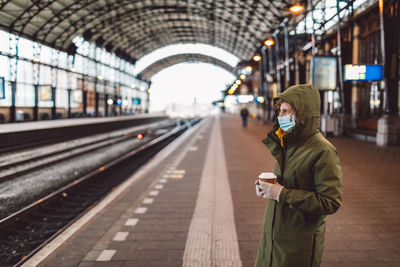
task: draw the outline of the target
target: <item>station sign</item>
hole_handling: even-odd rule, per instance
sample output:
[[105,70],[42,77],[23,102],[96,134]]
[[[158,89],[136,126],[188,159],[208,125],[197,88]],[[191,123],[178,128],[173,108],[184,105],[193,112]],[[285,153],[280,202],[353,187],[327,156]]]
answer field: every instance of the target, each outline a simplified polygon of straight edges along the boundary
[[0,99],[5,99],[5,81],[4,77],[0,77]]
[[344,67],[344,81],[379,81],[383,79],[383,66],[381,65],[358,65],[346,64]]
[[337,57],[321,56],[313,56],[311,60],[311,64],[310,71],[311,84],[315,85],[319,90],[335,90],[337,86]]

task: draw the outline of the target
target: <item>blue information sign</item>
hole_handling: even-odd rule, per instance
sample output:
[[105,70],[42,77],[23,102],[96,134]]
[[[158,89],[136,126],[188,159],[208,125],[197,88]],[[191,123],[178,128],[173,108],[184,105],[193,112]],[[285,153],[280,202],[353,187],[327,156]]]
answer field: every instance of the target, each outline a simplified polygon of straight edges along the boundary
[[0,99],[5,99],[5,81],[4,77],[0,77]]
[[132,98],[132,104],[137,106],[141,104],[141,99],[139,98]]
[[383,79],[383,66],[381,65],[354,65],[348,64],[344,66],[344,80],[347,81],[379,81]]

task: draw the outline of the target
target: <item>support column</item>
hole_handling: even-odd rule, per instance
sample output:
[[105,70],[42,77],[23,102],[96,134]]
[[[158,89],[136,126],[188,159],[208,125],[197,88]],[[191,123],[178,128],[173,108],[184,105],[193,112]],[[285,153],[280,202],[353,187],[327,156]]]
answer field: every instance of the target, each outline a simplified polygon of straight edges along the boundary
[[11,87],[11,98],[10,115],[10,122],[15,122],[16,120],[16,94],[17,86],[15,81],[11,81],[10,83]]
[[285,57],[285,67],[286,65],[285,71],[286,75],[285,84],[285,88],[289,87],[291,84],[290,70],[289,57],[289,40],[287,28],[287,21],[286,19],[283,23],[284,39]]
[[338,90],[341,107],[339,113],[334,115],[334,136],[342,136],[344,129],[344,115],[346,112],[345,108],[344,95],[343,71],[342,54],[342,35],[340,11],[339,0],[336,3],[336,10],[338,19],[336,33],[337,31],[337,63],[338,69],[337,67],[338,73]]
[[344,100],[343,83],[343,66],[342,59],[343,61],[342,54],[342,39],[340,9],[339,5],[339,1],[338,0],[336,4],[337,10],[337,15],[338,19],[337,26],[337,54],[338,74],[338,89],[339,97],[341,104],[340,114],[341,113],[346,113],[345,108]]
[[41,53],[41,44],[39,44],[35,42],[34,41],[32,47],[33,53],[34,63],[32,67],[32,71],[34,87],[34,101],[33,114],[33,118],[34,122],[39,120],[38,112],[39,96],[38,91],[40,80],[40,62],[39,64]]
[[[272,102],[271,96],[273,95],[271,85],[272,81],[268,81],[268,79],[267,78],[268,89],[269,93],[267,94],[268,98],[268,103],[267,107],[268,111],[268,120],[272,120],[271,112],[272,112],[271,102]],[[272,77],[270,73],[273,69],[273,58],[271,46],[268,46],[268,71],[269,79]]]
[[144,113],[149,113],[149,109],[150,97],[150,93],[147,91],[146,105]]
[[33,116],[33,120],[36,121],[39,119],[38,112],[39,95],[39,87],[38,89],[39,85],[37,84],[35,84],[34,87],[34,101]]
[[275,49],[276,67],[277,82],[278,88],[278,93],[282,93],[283,91],[282,85],[281,82],[280,62],[280,49],[278,31],[275,35],[274,33]]
[[104,116],[107,117],[108,117],[108,100],[109,96],[110,95],[106,94],[104,96],[104,106],[105,104],[104,108],[104,112],[105,112]]
[[[294,46],[294,61],[295,59],[294,66],[294,84],[300,84],[299,64],[299,54],[300,52],[298,50],[298,43],[297,38],[298,40],[297,31],[297,26],[295,26],[293,30],[294,30],[294,41],[295,39]],[[304,35],[306,34],[305,32]]]
[[394,33],[398,33],[400,30],[400,3],[397,1],[389,1],[379,0],[380,25],[381,35],[380,34],[381,42],[382,59],[384,66],[384,70],[385,110],[385,115],[381,118],[378,121],[377,143],[379,146],[394,145],[400,145],[400,120],[398,112],[399,82],[399,60],[400,44],[399,35]]
[[95,116],[98,117],[99,117],[99,100],[100,94],[101,93],[97,92],[97,88],[96,87],[95,96]]
[[82,96],[83,100],[82,98],[83,106],[83,113],[86,117],[87,113],[87,91],[83,90],[82,91]]
[[261,49],[261,58],[260,64],[261,68],[260,69],[261,83],[261,87],[262,95],[264,99],[264,101],[262,104],[263,112],[263,116],[262,120],[265,124],[268,120],[266,114],[267,114],[266,110],[267,94],[267,89],[266,80],[265,76],[267,72],[267,68],[266,64],[267,60],[266,55],[266,48],[264,45]]
[[[356,81],[352,81],[354,82],[351,82],[352,87],[351,92],[352,96],[351,97],[351,120],[349,120],[350,125],[348,125],[352,128],[356,128],[356,121],[358,117],[359,102],[358,91],[358,84]],[[353,27],[353,37],[352,41],[353,43],[352,60],[352,64],[356,65],[359,64],[359,52],[360,42],[359,38],[360,32],[360,28],[358,24],[354,24]]]
[[71,91],[72,91],[71,89],[67,89],[68,97],[68,118],[71,118]]
[[10,117],[9,121],[11,122],[15,122],[16,120],[16,99],[17,81],[18,63],[18,59],[19,41],[19,37],[15,36],[10,33],[9,36],[9,53],[14,56],[10,57],[9,56],[10,66],[9,64],[10,76],[11,98],[10,113]]
[[52,98],[53,104],[51,112],[52,114],[52,119],[56,119],[56,87],[52,86],[51,88],[52,92]]

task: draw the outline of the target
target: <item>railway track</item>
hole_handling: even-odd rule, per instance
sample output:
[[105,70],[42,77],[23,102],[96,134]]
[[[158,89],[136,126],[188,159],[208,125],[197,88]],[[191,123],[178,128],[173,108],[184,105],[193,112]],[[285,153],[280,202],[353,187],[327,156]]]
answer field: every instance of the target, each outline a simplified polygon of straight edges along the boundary
[[175,121],[168,120],[168,121],[162,123],[158,122],[116,131],[105,134],[101,134],[91,137],[87,137],[73,140],[48,146],[22,151],[15,153],[7,153],[3,155],[0,155],[0,183],[11,179],[62,161],[112,145],[130,140],[135,139],[137,134],[146,135],[151,132],[153,133],[158,129],[172,128],[176,125]]
[[[0,266],[20,266],[36,252],[82,215],[89,208],[96,203],[114,187],[123,181],[128,177],[139,167],[183,132],[189,127],[199,122],[201,119],[196,119],[178,126],[160,135],[155,135],[146,142],[125,154],[97,169],[73,181],[59,189],[1,220],[0,221]],[[149,135],[153,135],[150,130]]]

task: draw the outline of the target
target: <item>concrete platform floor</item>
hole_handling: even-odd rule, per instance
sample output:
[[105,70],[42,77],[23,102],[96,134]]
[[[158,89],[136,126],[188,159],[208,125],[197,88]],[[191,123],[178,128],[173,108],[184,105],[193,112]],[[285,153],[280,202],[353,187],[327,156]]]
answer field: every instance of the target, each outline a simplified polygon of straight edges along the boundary
[[[43,262],[41,266],[225,266],[253,266],[259,241],[263,228],[263,217],[267,201],[256,197],[253,183],[259,172],[271,170],[274,162],[267,149],[261,142],[271,127],[250,119],[249,127],[243,130],[239,116],[222,115],[219,119],[208,120],[173,152],[153,168],[148,168],[146,173],[115,200],[100,212]],[[344,182],[343,205],[336,214],[329,216],[322,263],[323,267],[356,266],[400,266],[400,147],[378,147],[374,144],[348,138],[329,138],[337,149],[342,163]],[[193,248],[197,248],[200,254],[193,254]],[[205,217],[203,226],[199,214]],[[223,211],[225,216],[218,216]],[[216,227],[222,223],[224,227]]]
[[[372,143],[348,138],[328,138],[334,145],[338,151],[342,166],[344,184],[343,205],[336,214],[328,216],[327,231],[325,241],[325,246],[321,266],[327,267],[354,266],[400,266],[400,147],[379,147]],[[253,186],[249,184],[256,176],[260,170],[269,171],[273,164],[273,160],[266,147],[260,142],[272,126],[259,125],[256,121],[251,121],[248,129],[240,129],[240,118],[227,116],[222,121],[222,125],[225,149],[227,156],[228,171],[231,184],[235,214],[235,220],[238,233],[241,256],[245,266],[251,266],[255,256],[259,234],[262,230],[261,222],[265,205],[262,200],[254,197]],[[248,232],[252,227],[254,231]]]

